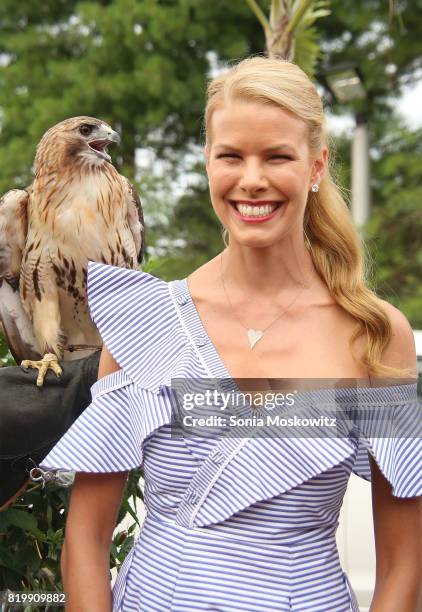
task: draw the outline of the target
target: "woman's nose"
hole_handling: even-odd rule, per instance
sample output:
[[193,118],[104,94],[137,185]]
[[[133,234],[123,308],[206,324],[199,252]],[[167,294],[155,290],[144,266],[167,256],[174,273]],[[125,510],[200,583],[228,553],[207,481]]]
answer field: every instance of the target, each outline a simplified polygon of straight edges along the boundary
[[267,180],[262,169],[261,164],[254,162],[244,164],[241,171],[241,175],[239,181],[239,187],[246,191],[252,192],[267,187]]

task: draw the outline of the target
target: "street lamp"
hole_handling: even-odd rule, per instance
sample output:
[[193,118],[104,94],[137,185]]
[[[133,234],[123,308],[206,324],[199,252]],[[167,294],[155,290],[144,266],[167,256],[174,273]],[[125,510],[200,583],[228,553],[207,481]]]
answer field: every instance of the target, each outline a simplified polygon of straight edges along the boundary
[[[356,123],[353,135],[351,154],[351,192],[352,196],[351,207],[353,219],[359,229],[369,218],[371,205],[370,190],[370,169],[368,123],[365,113],[353,111]],[[325,69],[321,72],[320,77],[325,86],[337,102],[345,104],[353,103],[357,100],[364,100],[368,98],[363,85],[363,76],[357,65],[350,63],[343,63]]]

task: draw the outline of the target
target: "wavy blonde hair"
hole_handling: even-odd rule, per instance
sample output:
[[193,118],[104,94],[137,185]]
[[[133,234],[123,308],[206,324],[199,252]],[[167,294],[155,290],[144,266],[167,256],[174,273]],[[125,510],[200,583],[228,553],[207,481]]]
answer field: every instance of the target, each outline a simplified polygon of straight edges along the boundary
[[[304,219],[304,232],[308,242],[307,246],[316,269],[323,279],[337,303],[356,320],[356,326],[350,341],[350,348],[355,359],[367,368],[369,376],[408,377],[412,370],[394,368],[381,364],[381,356],[392,335],[391,323],[379,297],[368,285],[369,264],[364,255],[364,245],[355,226],[341,189],[333,178],[334,162],[333,145],[328,133],[322,103],[314,84],[298,66],[285,60],[256,56],[243,60],[236,64],[227,72],[214,78],[209,84],[207,90],[207,100],[204,119],[205,145],[209,149],[211,119],[213,112],[227,100],[240,99],[278,106],[293,113],[307,124],[309,149],[312,157],[316,158],[325,144],[329,150],[329,164],[324,177],[320,183],[319,193],[309,193]],[[366,334],[367,340],[366,346],[361,357],[355,354],[352,346],[356,339]],[[223,230],[223,238],[226,245],[227,230]]]

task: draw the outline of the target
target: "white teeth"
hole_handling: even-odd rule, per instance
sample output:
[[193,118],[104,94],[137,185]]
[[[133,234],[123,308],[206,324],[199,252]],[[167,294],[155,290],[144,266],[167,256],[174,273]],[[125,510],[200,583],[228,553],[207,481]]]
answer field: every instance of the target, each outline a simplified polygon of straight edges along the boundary
[[277,208],[277,204],[267,204],[259,207],[255,206],[251,206],[243,204],[238,204],[238,202],[235,206],[239,213],[243,216],[257,217],[269,215]]

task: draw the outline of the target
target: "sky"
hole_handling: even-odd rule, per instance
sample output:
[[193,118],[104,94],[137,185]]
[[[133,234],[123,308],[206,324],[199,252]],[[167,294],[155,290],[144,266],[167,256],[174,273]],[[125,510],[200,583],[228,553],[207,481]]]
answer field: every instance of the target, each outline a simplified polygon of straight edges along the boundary
[[403,114],[409,127],[414,129],[422,126],[422,79],[411,87],[408,87],[405,94],[398,102],[399,111]]

